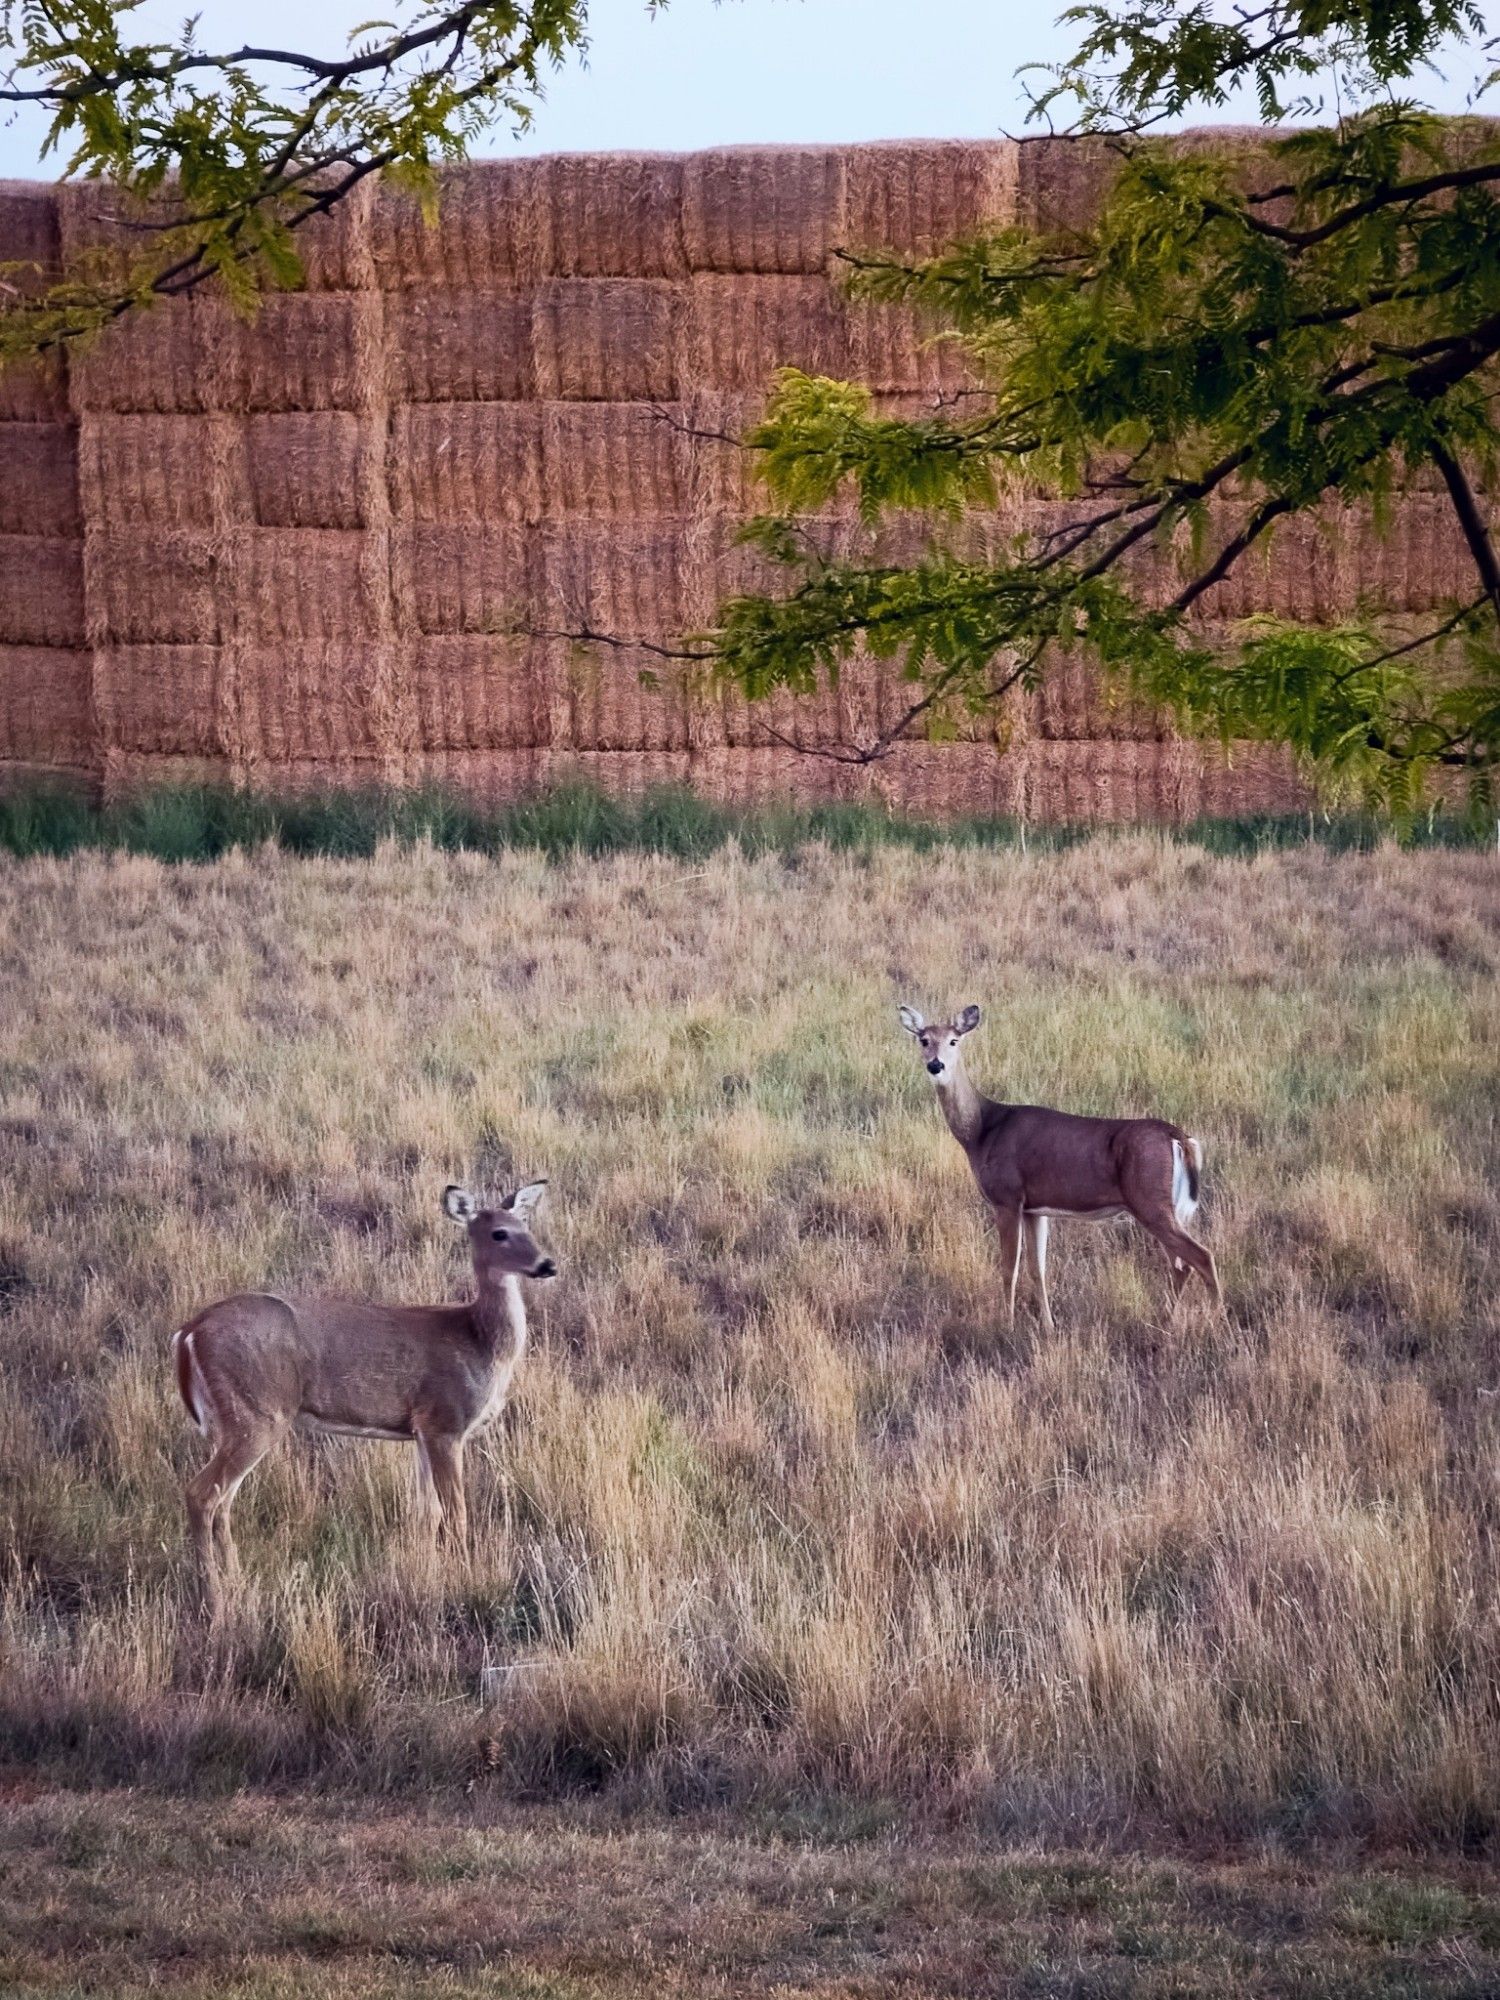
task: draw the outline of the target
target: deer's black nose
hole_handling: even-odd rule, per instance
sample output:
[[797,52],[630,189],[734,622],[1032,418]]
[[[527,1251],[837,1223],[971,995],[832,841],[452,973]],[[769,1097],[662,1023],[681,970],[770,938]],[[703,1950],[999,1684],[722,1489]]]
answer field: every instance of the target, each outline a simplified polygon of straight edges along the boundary
[[943,1066],[940,1060],[935,1059],[929,1061],[926,1066],[929,1074],[936,1076],[941,1074]]
[[551,1278],[557,1274],[557,1266],[552,1258],[542,1258],[529,1274],[536,1278]]

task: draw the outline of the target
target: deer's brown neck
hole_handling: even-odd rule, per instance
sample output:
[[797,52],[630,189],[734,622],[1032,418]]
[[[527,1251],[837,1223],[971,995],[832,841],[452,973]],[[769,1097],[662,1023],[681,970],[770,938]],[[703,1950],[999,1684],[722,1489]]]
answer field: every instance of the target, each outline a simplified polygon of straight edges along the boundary
[[936,1092],[946,1122],[960,1144],[967,1148],[977,1141],[981,1131],[984,1101],[967,1075],[961,1055],[956,1053],[948,1074],[937,1081]]

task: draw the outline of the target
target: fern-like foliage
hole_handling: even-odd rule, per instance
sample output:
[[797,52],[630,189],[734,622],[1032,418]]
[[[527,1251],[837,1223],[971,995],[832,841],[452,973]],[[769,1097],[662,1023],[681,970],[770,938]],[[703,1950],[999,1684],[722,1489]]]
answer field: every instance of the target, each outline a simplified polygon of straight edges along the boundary
[[[908,710],[860,753],[878,757],[919,716],[938,731],[1044,674],[1061,649],[1090,656],[1121,692],[1167,706],[1187,729],[1288,743],[1320,782],[1409,817],[1443,780],[1491,812],[1500,735],[1500,568],[1488,533],[1500,381],[1500,132],[1478,119],[1443,119],[1392,93],[1448,38],[1482,33],[1473,7],[1413,0],[1323,0],[1249,8],[1150,0],[1072,10],[1085,35],[1077,58],[1049,79],[1042,107],[1069,93],[1082,108],[1075,142],[1117,154],[1113,185],[1093,226],[1052,233],[1004,228],[915,264],[861,249],[847,260],[854,295],[910,304],[966,355],[981,391],[913,420],[882,420],[860,387],[784,370],[748,443],[758,456],[774,511],[752,533],[789,572],[786,592],[727,602],[700,650],[714,672],[753,694],[813,688],[863,650],[900,660],[914,694]],[[1293,517],[1313,512],[1328,534],[1382,532],[1417,493],[1447,509],[1473,590],[1420,621],[1363,605],[1335,629],[1269,618],[1225,629],[1221,587],[1245,560],[1283,561],[1276,537]],[[1210,148],[1152,137],[1151,121],[1250,80],[1269,118],[1307,105],[1290,94],[1332,65],[1370,100],[1332,126]],[[790,525],[844,495],[855,497],[864,543],[833,558]],[[910,515],[930,523],[919,560],[909,558]],[[1006,536],[994,525],[1009,515],[1048,524]]]

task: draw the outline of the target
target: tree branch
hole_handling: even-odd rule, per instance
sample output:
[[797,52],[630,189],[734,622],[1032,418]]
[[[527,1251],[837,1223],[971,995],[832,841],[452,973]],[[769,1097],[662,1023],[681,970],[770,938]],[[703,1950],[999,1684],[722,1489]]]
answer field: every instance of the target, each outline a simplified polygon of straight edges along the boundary
[[1441,439],[1435,436],[1429,443],[1429,453],[1447,485],[1454,512],[1467,543],[1486,594],[1500,618],[1500,566],[1487,524],[1463,467]]

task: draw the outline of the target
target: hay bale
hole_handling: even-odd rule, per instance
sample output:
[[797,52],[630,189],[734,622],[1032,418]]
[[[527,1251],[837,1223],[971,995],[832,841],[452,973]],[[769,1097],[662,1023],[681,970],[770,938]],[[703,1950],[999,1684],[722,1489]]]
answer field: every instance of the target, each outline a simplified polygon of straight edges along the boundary
[[221,757],[230,749],[220,705],[221,648],[215,645],[102,646],[95,653],[94,702],[102,742],[113,751],[171,756]]
[[[55,190],[62,260],[72,273],[114,285],[128,285],[139,268],[154,256],[161,231],[179,225],[185,212],[172,179],[158,192],[145,200],[106,181],[62,181]],[[374,282],[369,237],[374,188],[366,181],[330,210],[298,226],[292,239],[303,266],[303,284],[311,292],[369,288]]]
[[537,554],[533,538],[519,525],[417,521],[393,532],[392,559],[397,598],[409,611],[413,629],[425,634],[472,634],[503,638],[529,626],[533,593],[532,580]]
[[1180,819],[1185,801],[1181,758],[1175,743],[1068,741],[1054,739],[1034,742],[1029,749],[1029,791],[1032,818],[1051,823],[1163,823]]
[[682,404],[586,403],[557,402],[540,405],[541,499],[538,516],[550,519],[679,517],[690,505],[688,418]]
[[984,229],[1012,224],[1016,216],[1020,148],[1012,141],[883,141],[849,148],[845,154],[844,246],[854,251],[891,252],[907,258],[928,258]]
[[617,796],[638,796],[659,787],[688,785],[692,775],[692,761],[685,751],[606,749],[602,751],[556,750],[542,754],[537,760],[538,775],[546,786],[581,782],[592,785]]
[[97,413],[81,418],[78,436],[78,482],[84,515],[91,528],[141,528],[147,525],[212,530],[226,508],[244,509],[248,504],[243,428],[237,418],[129,413]]
[[54,282],[61,267],[61,243],[59,209],[59,184],[0,179],[0,263],[10,267],[5,273],[5,285],[23,296],[32,296]]
[[77,466],[77,431],[72,425],[61,423],[0,423],[0,533],[71,536],[80,531]]
[[767,391],[776,368],[793,365],[810,373],[846,378],[855,371],[849,311],[825,280],[815,278],[699,276],[692,281],[692,323],[688,331],[689,379],[709,390]]
[[1159,741],[1170,733],[1165,717],[1109,691],[1095,668],[1078,656],[1062,656],[1047,665],[1045,676],[1034,697],[1034,733],[1046,740],[1107,740]]
[[68,377],[66,364],[61,354],[50,354],[25,364],[13,362],[0,371],[0,423],[19,422],[61,422],[69,417]]
[[370,177],[337,202],[333,208],[301,225],[294,231],[294,243],[303,266],[305,289],[311,292],[373,290],[380,282],[373,257],[374,213],[378,197],[376,181]]
[[1065,234],[1091,228],[1119,171],[1120,161],[1102,138],[1026,138],[1019,143],[1016,178],[1016,219],[1023,225],[1048,234]]
[[111,802],[162,788],[212,787],[224,784],[226,768],[218,757],[188,757],[108,750],[102,756],[99,770],[100,790],[105,802]]
[[[215,340],[224,343],[231,399],[219,406],[248,413],[359,409],[386,395],[386,336],[382,303],[378,296],[349,293],[279,295],[265,298],[252,322],[226,319],[223,314],[204,313]],[[212,309],[218,301],[203,302]]]
[[221,638],[220,607],[231,610],[225,547],[211,531],[154,527],[90,527],[83,545],[88,587],[89,621],[97,642],[124,646],[148,644],[213,646]]
[[414,736],[421,753],[539,749],[551,741],[551,717],[545,682],[546,664],[534,641],[481,634],[443,634],[422,637],[413,644],[409,667],[415,717]]
[[92,656],[87,650],[48,646],[2,644],[0,648],[0,760],[74,769],[91,763],[93,735],[90,702]]
[[687,288],[666,281],[645,279],[556,279],[537,287],[532,318],[536,394],[545,399],[628,402],[676,399],[682,372],[681,342]]
[[[1376,533],[1368,509],[1328,506],[1316,513],[1278,522],[1195,607],[1195,615],[1205,621],[1237,620],[1263,613],[1311,623],[1338,621],[1369,603],[1388,613],[1427,612],[1474,590],[1472,562],[1445,495],[1416,492],[1404,499],[1385,536]],[[1241,525],[1254,498],[1225,503],[1212,511],[1206,548],[1210,555]],[[1184,560],[1172,571],[1172,579],[1192,571]]]
[[629,154],[559,154],[535,161],[530,167],[525,200],[539,204],[546,270],[556,276],[683,277],[689,269],[682,227],[684,161],[680,155],[633,153]]
[[767,510],[767,495],[757,473],[759,455],[739,441],[762,417],[766,400],[764,390],[749,393],[696,389],[683,406],[684,418],[694,435],[690,438],[688,460],[689,502],[692,511],[702,516],[739,519]]
[[0,644],[65,648],[83,644],[85,638],[83,544],[74,538],[0,534]]
[[384,335],[379,298],[349,293],[270,295],[263,299],[253,320],[240,319],[221,299],[206,295],[160,303],[117,322],[72,361],[73,402],[83,412],[239,413],[360,408],[384,375]]
[[222,316],[207,299],[192,299],[158,303],[129,313],[72,354],[69,362],[73,408],[85,414],[115,412],[203,413],[228,407],[234,385],[221,363],[227,347],[235,344],[235,334],[222,328]]
[[550,229],[543,176],[533,160],[480,161],[444,170],[439,176],[435,221],[427,223],[418,200],[400,189],[382,185],[373,203],[370,230],[372,267],[378,284],[388,291],[481,290],[502,285],[535,282],[551,268]]
[[717,149],[690,155],[683,165],[681,226],[687,264],[692,271],[728,273],[824,273],[843,237],[844,151],[830,146],[760,146]]
[[991,744],[901,742],[885,758],[862,768],[867,792],[900,811],[930,818],[991,817],[1009,808],[1002,783],[1003,761]]
[[851,741],[851,723],[846,711],[847,687],[831,688],[825,684],[813,695],[793,696],[779,690],[752,703],[736,692],[726,689],[718,698],[723,714],[723,737],[726,747],[737,750],[795,749],[812,753],[845,746]]
[[425,751],[410,753],[405,764],[407,782],[414,786],[441,788],[481,804],[494,806],[515,801],[545,789],[544,766],[547,752],[516,749],[493,751]]
[[855,766],[812,757],[779,747],[759,750],[739,747],[709,749],[693,753],[690,776],[695,789],[713,798],[746,808],[797,802],[805,804],[856,796],[861,775]]
[[249,528],[234,535],[232,571],[221,579],[220,590],[225,616],[235,634],[246,639],[338,642],[370,638],[387,628],[390,602],[389,558],[385,536],[344,530]]
[[233,728],[239,760],[252,775],[262,766],[306,765],[317,766],[323,783],[374,774],[388,756],[382,733],[392,666],[388,641],[336,639],[235,647]]
[[[57,279],[61,266],[58,190],[54,185],[17,181],[0,181],[0,267],[0,278],[5,288],[0,297],[12,300],[32,297]],[[43,422],[63,420],[68,415],[66,365],[61,351],[24,366],[13,361],[0,372],[0,421]]]
[[1207,817],[1243,817],[1304,811],[1310,803],[1310,792],[1297,773],[1291,754],[1281,746],[1252,743],[1233,743],[1226,752],[1213,745],[1202,745],[1202,781],[1199,811]]
[[[538,607],[542,628],[553,633],[597,632],[630,639],[670,643],[693,622],[684,526],[663,523],[649,526],[579,523],[542,528]],[[690,743],[687,694],[680,665],[636,645],[583,647],[561,638],[548,643],[548,685],[565,704],[566,736],[555,726],[554,738],[587,750],[686,750]],[[642,685],[642,671],[659,677],[660,686]]]
[[420,521],[520,523],[537,520],[543,512],[542,408],[534,403],[440,403],[403,407],[392,416],[391,503],[397,517]]
[[131,285],[135,274],[159,246],[160,234],[181,219],[181,207],[166,193],[144,198],[103,179],[59,181],[52,191],[56,207],[57,239],[61,265],[71,275],[116,288]]
[[243,427],[245,478],[251,520],[264,527],[353,529],[365,526],[370,510],[363,465],[370,442],[362,417],[342,410],[269,414],[249,418]]
[[1330,519],[1330,530],[1322,552],[1329,615],[1348,616],[1363,603],[1374,603],[1393,613],[1428,613],[1451,601],[1477,595],[1477,578],[1471,553],[1455,521],[1450,499],[1445,491],[1414,493],[1404,498],[1384,534],[1378,533],[1367,508],[1351,508]]
[[532,296],[529,292],[497,290],[405,293],[389,297],[385,307],[392,393],[412,402],[506,402],[532,397],[536,392],[532,348]]
[[963,348],[934,321],[904,304],[855,300],[847,307],[851,359],[850,372],[873,391],[886,393],[925,392],[931,397],[979,390],[980,378],[970,365]]
[[[868,742],[864,671],[855,664],[833,688],[823,682],[815,694],[796,696],[780,691],[753,702],[729,688],[713,696],[721,720],[720,739],[733,749],[816,751]],[[759,552],[733,540],[733,523],[718,523],[702,541],[702,571],[691,578],[696,587],[683,612],[704,623],[720,601],[743,594],[776,594],[786,589],[785,575]],[[825,541],[836,542],[842,538],[838,526],[822,523]]]

